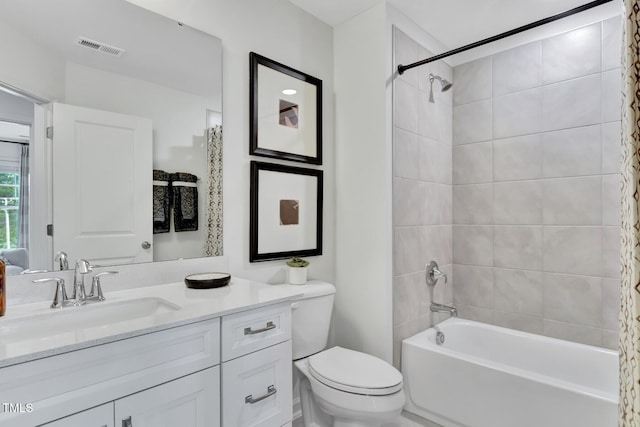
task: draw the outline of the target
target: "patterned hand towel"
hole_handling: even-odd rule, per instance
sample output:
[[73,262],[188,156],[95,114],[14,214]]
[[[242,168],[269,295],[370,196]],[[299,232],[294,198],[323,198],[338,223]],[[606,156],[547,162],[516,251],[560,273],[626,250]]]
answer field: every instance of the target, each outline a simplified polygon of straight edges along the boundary
[[170,174],[161,170],[153,170],[153,234],[170,232],[170,203],[171,197]]
[[176,232],[187,231],[194,231],[198,230],[198,203],[197,176],[187,173],[179,173],[171,173],[171,180],[173,200],[174,218],[174,228]]

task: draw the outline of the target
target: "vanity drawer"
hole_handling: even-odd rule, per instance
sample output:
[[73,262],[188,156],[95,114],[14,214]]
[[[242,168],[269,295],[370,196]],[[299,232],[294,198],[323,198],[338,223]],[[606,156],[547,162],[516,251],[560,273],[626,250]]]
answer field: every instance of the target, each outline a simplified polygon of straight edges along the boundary
[[0,412],[0,427],[30,427],[119,398],[176,378],[219,364],[220,318],[214,319],[91,347],[0,369],[0,402],[32,403],[33,411],[27,414]]
[[292,420],[292,373],[291,360],[292,354],[291,341],[287,341],[280,344],[252,353],[222,364],[222,388],[223,404],[222,413],[223,427],[242,427],[249,426],[272,427],[279,427]]
[[291,339],[291,302],[287,302],[249,311],[229,315],[222,318],[222,361],[227,361],[241,356]]

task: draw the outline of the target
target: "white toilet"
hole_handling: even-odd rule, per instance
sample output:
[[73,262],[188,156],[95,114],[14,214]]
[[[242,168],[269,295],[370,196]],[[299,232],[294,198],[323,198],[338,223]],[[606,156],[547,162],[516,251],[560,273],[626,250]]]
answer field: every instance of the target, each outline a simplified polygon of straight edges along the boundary
[[294,365],[299,372],[302,415],[306,427],[378,427],[393,420],[400,414],[405,402],[403,387],[402,374],[387,362],[367,354],[339,347],[324,350],[327,341],[335,291],[335,287],[327,282],[312,281],[302,286],[296,286],[297,290],[304,292],[304,296],[292,304],[292,337]]

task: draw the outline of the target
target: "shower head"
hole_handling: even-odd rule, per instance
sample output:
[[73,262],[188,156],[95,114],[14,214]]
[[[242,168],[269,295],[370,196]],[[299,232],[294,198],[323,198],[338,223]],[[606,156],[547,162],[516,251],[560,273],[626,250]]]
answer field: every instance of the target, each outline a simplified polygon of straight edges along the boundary
[[430,89],[429,102],[434,103],[433,90],[433,84],[434,80],[438,80],[441,84],[441,92],[445,92],[449,90],[453,85],[454,84],[448,81],[449,80],[444,79],[441,77],[430,73],[429,76],[430,85]]

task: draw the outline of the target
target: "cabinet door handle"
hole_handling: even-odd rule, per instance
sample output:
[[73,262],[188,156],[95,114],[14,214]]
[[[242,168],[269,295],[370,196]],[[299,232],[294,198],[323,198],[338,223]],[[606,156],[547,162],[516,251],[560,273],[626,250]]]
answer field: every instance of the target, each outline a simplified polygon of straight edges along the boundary
[[122,420],[122,427],[133,427],[132,420],[130,416],[125,419]]
[[268,330],[275,329],[276,325],[271,321],[267,322],[267,323],[266,327],[260,329],[254,330],[250,327],[245,328],[244,331],[244,335],[253,335],[268,331]]
[[[259,397],[255,398],[251,395],[246,396],[245,399],[245,403],[254,404],[263,400],[277,393],[277,389],[273,386],[275,385],[270,385],[267,390],[267,393]],[[130,427],[128,426],[122,426],[125,427]]]

